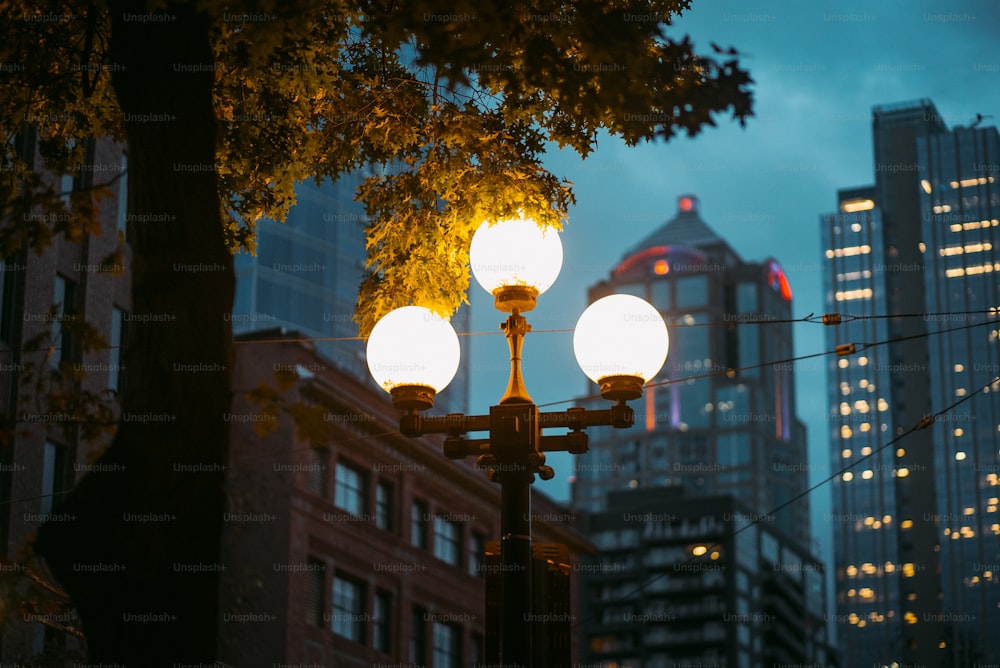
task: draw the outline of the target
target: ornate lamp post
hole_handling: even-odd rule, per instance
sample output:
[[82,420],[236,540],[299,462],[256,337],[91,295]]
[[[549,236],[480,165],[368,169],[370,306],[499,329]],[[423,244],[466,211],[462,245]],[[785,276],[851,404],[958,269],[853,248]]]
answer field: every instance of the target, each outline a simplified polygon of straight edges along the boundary
[[[504,666],[530,666],[532,662],[532,614],[530,486],[536,475],[547,481],[555,474],[546,463],[545,452],[562,451],[580,455],[588,450],[586,427],[604,425],[625,429],[634,423],[634,412],[626,402],[641,396],[643,384],[659,372],[668,351],[668,334],[663,320],[654,307],[633,295],[611,295],[595,302],[581,315],[574,333],[574,352],[584,373],[598,384],[603,397],[615,402],[609,409],[597,410],[574,407],[563,411],[541,412],[525,389],[521,371],[521,352],[524,336],[532,329],[522,314],[535,308],[537,297],[552,285],[562,265],[562,247],[555,229],[542,229],[531,219],[517,219],[479,226],[470,249],[472,269],[477,281],[494,296],[496,309],[509,314],[502,326],[510,347],[510,377],[505,394],[487,415],[422,416],[422,412],[433,406],[433,397],[453,379],[459,365],[459,340],[448,322],[421,307],[408,306],[389,313],[373,327],[366,354],[371,373],[401,411],[400,431],[407,436],[445,433],[444,454],[453,460],[476,455],[478,467],[488,470],[489,479],[501,484],[501,600],[500,663]],[[563,435],[543,435],[544,428],[569,429]],[[466,438],[470,432],[488,432],[484,438]]]

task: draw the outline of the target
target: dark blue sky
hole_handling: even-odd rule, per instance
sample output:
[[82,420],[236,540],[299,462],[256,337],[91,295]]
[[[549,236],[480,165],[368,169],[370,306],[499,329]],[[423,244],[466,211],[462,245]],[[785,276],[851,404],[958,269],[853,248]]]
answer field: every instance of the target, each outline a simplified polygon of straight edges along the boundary
[[[599,149],[584,162],[569,152],[552,152],[546,164],[555,174],[573,181],[578,202],[563,233],[564,259],[562,274],[528,317],[536,329],[572,328],[586,306],[586,288],[607,275],[626,250],[674,215],[678,194],[694,193],[701,199],[701,216],[747,261],[776,257],[785,267],[794,295],[795,317],[825,311],[821,280],[820,215],[835,210],[837,189],[872,184],[871,107],[930,97],[949,127],[968,124],[979,114],[995,116],[984,124],[1000,124],[1000,1],[871,0],[738,2],[731,0],[694,0],[692,10],[678,19],[669,31],[675,38],[689,33],[700,53],[710,54],[709,41],[737,48],[754,81],[756,115],[745,128],[724,119],[698,136],[628,148],[613,138],[602,138]],[[593,390],[573,358],[571,333],[537,333],[528,336],[524,349],[526,386],[537,403],[563,401]],[[797,364],[798,411],[809,430],[810,480],[823,479],[829,472],[825,359]],[[474,337],[471,363],[473,373],[470,412],[482,413],[500,398],[507,383],[506,343],[500,335]],[[473,330],[494,332],[503,318],[484,291],[473,282]],[[537,485],[557,499],[567,500],[572,464],[568,456],[551,456],[557,478]],[[822,325],[796,325],[796,355],[826,350]],[[829,524],[821,519],[829,510],[829,485],[813,494],[813,532]],[[829,537],[818,537],[825,553]]]

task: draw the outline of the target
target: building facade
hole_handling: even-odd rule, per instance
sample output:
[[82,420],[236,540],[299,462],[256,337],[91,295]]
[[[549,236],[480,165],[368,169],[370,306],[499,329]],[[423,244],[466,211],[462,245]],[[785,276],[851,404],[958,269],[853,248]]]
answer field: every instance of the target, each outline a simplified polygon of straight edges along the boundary
[[1000,208],[1000,145],[995,127],[948,128],[930,99],[874,108],[875,184],[838,193],[838,212],[821,217],[825,259],[826,310],[850,317],[827,333],[830,346],[851,342],[888,342],[833,359],[828,367],[833,471],[841,471],[834,482],[834,543],[840,644],[850,665],[890,665],[893,661],[931,666],[959,666],[1000,660],[1000,646],[988,631],[999,623],[997,475],[1000,471],[996,436],[1000,423],[1000,398],[995,394],[998,358],[995,312],[998,301],[997,213]]
[[[670,348],[665,366],[644,393],[644,409],[637,410],[636,426],[628,430],[594,429],[589,453],[576,459],[573,503],[581,509],[599,510],[607,493],[614,490],[683,485],[692,495],[732,494],[758,515],[765,516],[807,488],[806,430],[797,417],[793,365],[768,363],[792,358],[791,290],[778,261],[746,262],[699,217],[697,197],[687,195],[679,198],[677,215],[629,251],[608,279],[589,289],[590,302],[612,293],[630,293],[647,300],[662,313],[670,331]],[[810,545],[808,502],[803,499],[778,510],[775,519],[802,545]]]
[[792,359],[791,290],[778,261],[746,262],[700,218],[697,197],[680,196],[676,215],[628,252],[609,278],[589,289],[590,302],[616,292],[643,297],[662,313],[670,331],[670,348],[663,371],[646,386],[633,429],[592,429],[589,452],[575,459],[574,506],[584,511],[584,531],[599,549],[588,563],[584,589],[586,632],[585,660],[589,665],[642,667],[804,665],[837,665],[828,646],[824,615],[825,583],[822,565],[810,555],[809,504],[803,494],[807,487],[806,434],[796,412],[794,374]]
[[[47,574],[25,559],[27,543],[43,522],[69,520],[57,511],[60,499],[91,469],[90,456],[109,442],[110,432],[88,434],[84,426],[101,415],[97,409],[113,405],[113,394],[122,388],[121,348],[131,309],[128,247],[120,248],[118,234],[141,222],[128,220],[125,196],[127,153],[120,144],[101,139],[89,143],[77,173],[50,181],[69,205],[71,198],[91,198],[90,190],[110,180],[109,196],[95,200],[100,230],[75,242],[57,234],[40,254],[23,247],[0,261],[0,417],[0,543],[5,577],[33,574],[46,579]],[[0,639],[0,661],[26,661],[78,651],[80,645],[58,627],[76,627],[79,623],[71,609],[59,607],[56,601],[30,600],[18,594],[5,602],[5,615],[17,615]],[[36,137],[29,133],[16,138],[22,159],[40,171]],[[105,348],[85,346],[81,324],[85,322],[109,345]],[[62,213],[31,212],[24,222],[51,226]],[[116,251],[123,253],[109,261]]]
[[[491,638],[487,614],[487,583],[500,574],[489,544],[500,536],[500,489],[469,462],[445,458],[440,438],[407,438],[399,433],[398,414],[384,393],[344,372],[293,333],[282,343],[278,330],[242,336],[237,345],[231,460],[227,473],[228,508],[223,539],[221,623],[220,658],[230,665],[376,666],[381,664],[460,668],[485,663]],[[297,434],[291,419],[284,414],[272,432],[260,438],[254,428],[261,410],[238,391],[270,381],[275,370],[297,375],[285,394],[288,400],[321,407],[332,437],[321,447],[313,447]],[[593,548],[572,526],[575,515],[541,495],[534,493],[531,510],[536,544],[562,544],[564,556],[556,560],[569,577],[571,609],[556,614],[573,635],[579,557]],[[563,642],[564,662],[545,665],[578,665],[577,642]]]
[[683,668],[701,666],[838,666],[826,636],[823,565],[787,538],[773,522],[762,522],[730,495],[687,497],[681,487],[611,491],[605,509],[587,516],[585,531],[600,550],[585,560],[583,583],[587,607],[583,610],[585,639],[584,664],[628,668]]

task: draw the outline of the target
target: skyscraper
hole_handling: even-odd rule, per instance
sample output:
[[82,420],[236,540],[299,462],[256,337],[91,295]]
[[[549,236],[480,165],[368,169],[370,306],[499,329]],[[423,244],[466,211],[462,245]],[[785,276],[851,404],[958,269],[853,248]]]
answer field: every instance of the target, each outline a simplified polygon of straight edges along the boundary
[[[990,324],[1000,297],[994,272],[1000,270],[997,227],[1000,143],[995,127],[948,129],[931,100],[921,101],[876,107],[873,111],[875,185],[839,191],[837,212],[822,217],[827,310],[848,316],[841,326],[827,330],[830,346],[855,342],[878,343],[832,360],[829,367],[833,471],[851,467],[834,481],[834,540],[839,628],[848,665],[967,665],[1000,657],[1000,645],[987,632],[999,622],[997,482],[998,464],[996,434],[1000,424],[1000,397],[990,391],[971,396],[997,376],[997,334]],[[973,398],[931,421],[925,419],[965,398]]]
[[649,301],[662,313],[670,329],[670,348],[663,372],[646,387],[633,429],[590,428],[590,452],[575,459],[574,504],[587,512],[583,526],[600,551],[584,564],[585,633],[589,641],[583,657],[594,665],[649,666],[748,665],[837,665],[828,648],[824,621],[825,577],[822,564],[812,557],[808,497],[786,504],[807,489],[806,437],[796,412],[793,363],[773,363],[792,358],[791,289],[777,260],[746,262],[701,219],[696,196],[680,196],[676,215],[627,252],[608,279],[590,288],[590,301],[615,293],[633,294]]
[[[637,426],[628,430],[592,429],[590,453],[577,459],[573,499],[578,508],[593,510],[601,508],[605,494],[612,490],[682,485],[695,495],[732,494],[752,512],[763,517],[807,487],[805,429],[796,416],[793,366],[764,363],[792,358],[791,290],[778,261],[746,262],[700,218],[698,198],[688,194],[679,198],[677,215],[628,251],[608,279],[590,288],[590,302],[616,292],[643,297],[661,311],[670,328],[670,349],[665,367],[644,394],[645,410],[637,411]],[[779,510],[773,518],[803,546],[810,541],[808,504],[801,501]]]

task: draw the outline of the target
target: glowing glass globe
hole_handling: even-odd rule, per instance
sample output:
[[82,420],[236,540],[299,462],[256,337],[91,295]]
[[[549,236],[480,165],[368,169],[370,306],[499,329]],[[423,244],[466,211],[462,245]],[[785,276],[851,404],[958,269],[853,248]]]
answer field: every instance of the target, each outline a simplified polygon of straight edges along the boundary
[[603,395],[610,398],[635,398],[641,395],[641,385],[656,376],[665,362],[669,345],[667,328],[658,311],[647,302],[635,296],[622,294],[607,296],[591,304],[579,318],[574,334],[574,350],[578,363],[585,374],[600,385]]
[[432,406],[433,394],[441,391],[451,382],[457,371],[460,359],[460,347],[456,332],[447,320],[420,306],[407,306],[395,310],[382,317],[372,330],[367,343],[367,362],[371,375],[382,388],[391,394],[396,401],[399,388],[428,388]]
[[475,231],[470,248],[470,258],[473,274],[482,287],[493,295],[500,288],[519,286],[533,288],[540,294],[546,291],[555,281],[561,268],[563,256],[562,245],[557,231],[551,227],[541,228],[532,218],[520,218],[501,221],[493,225],[485,222]]

